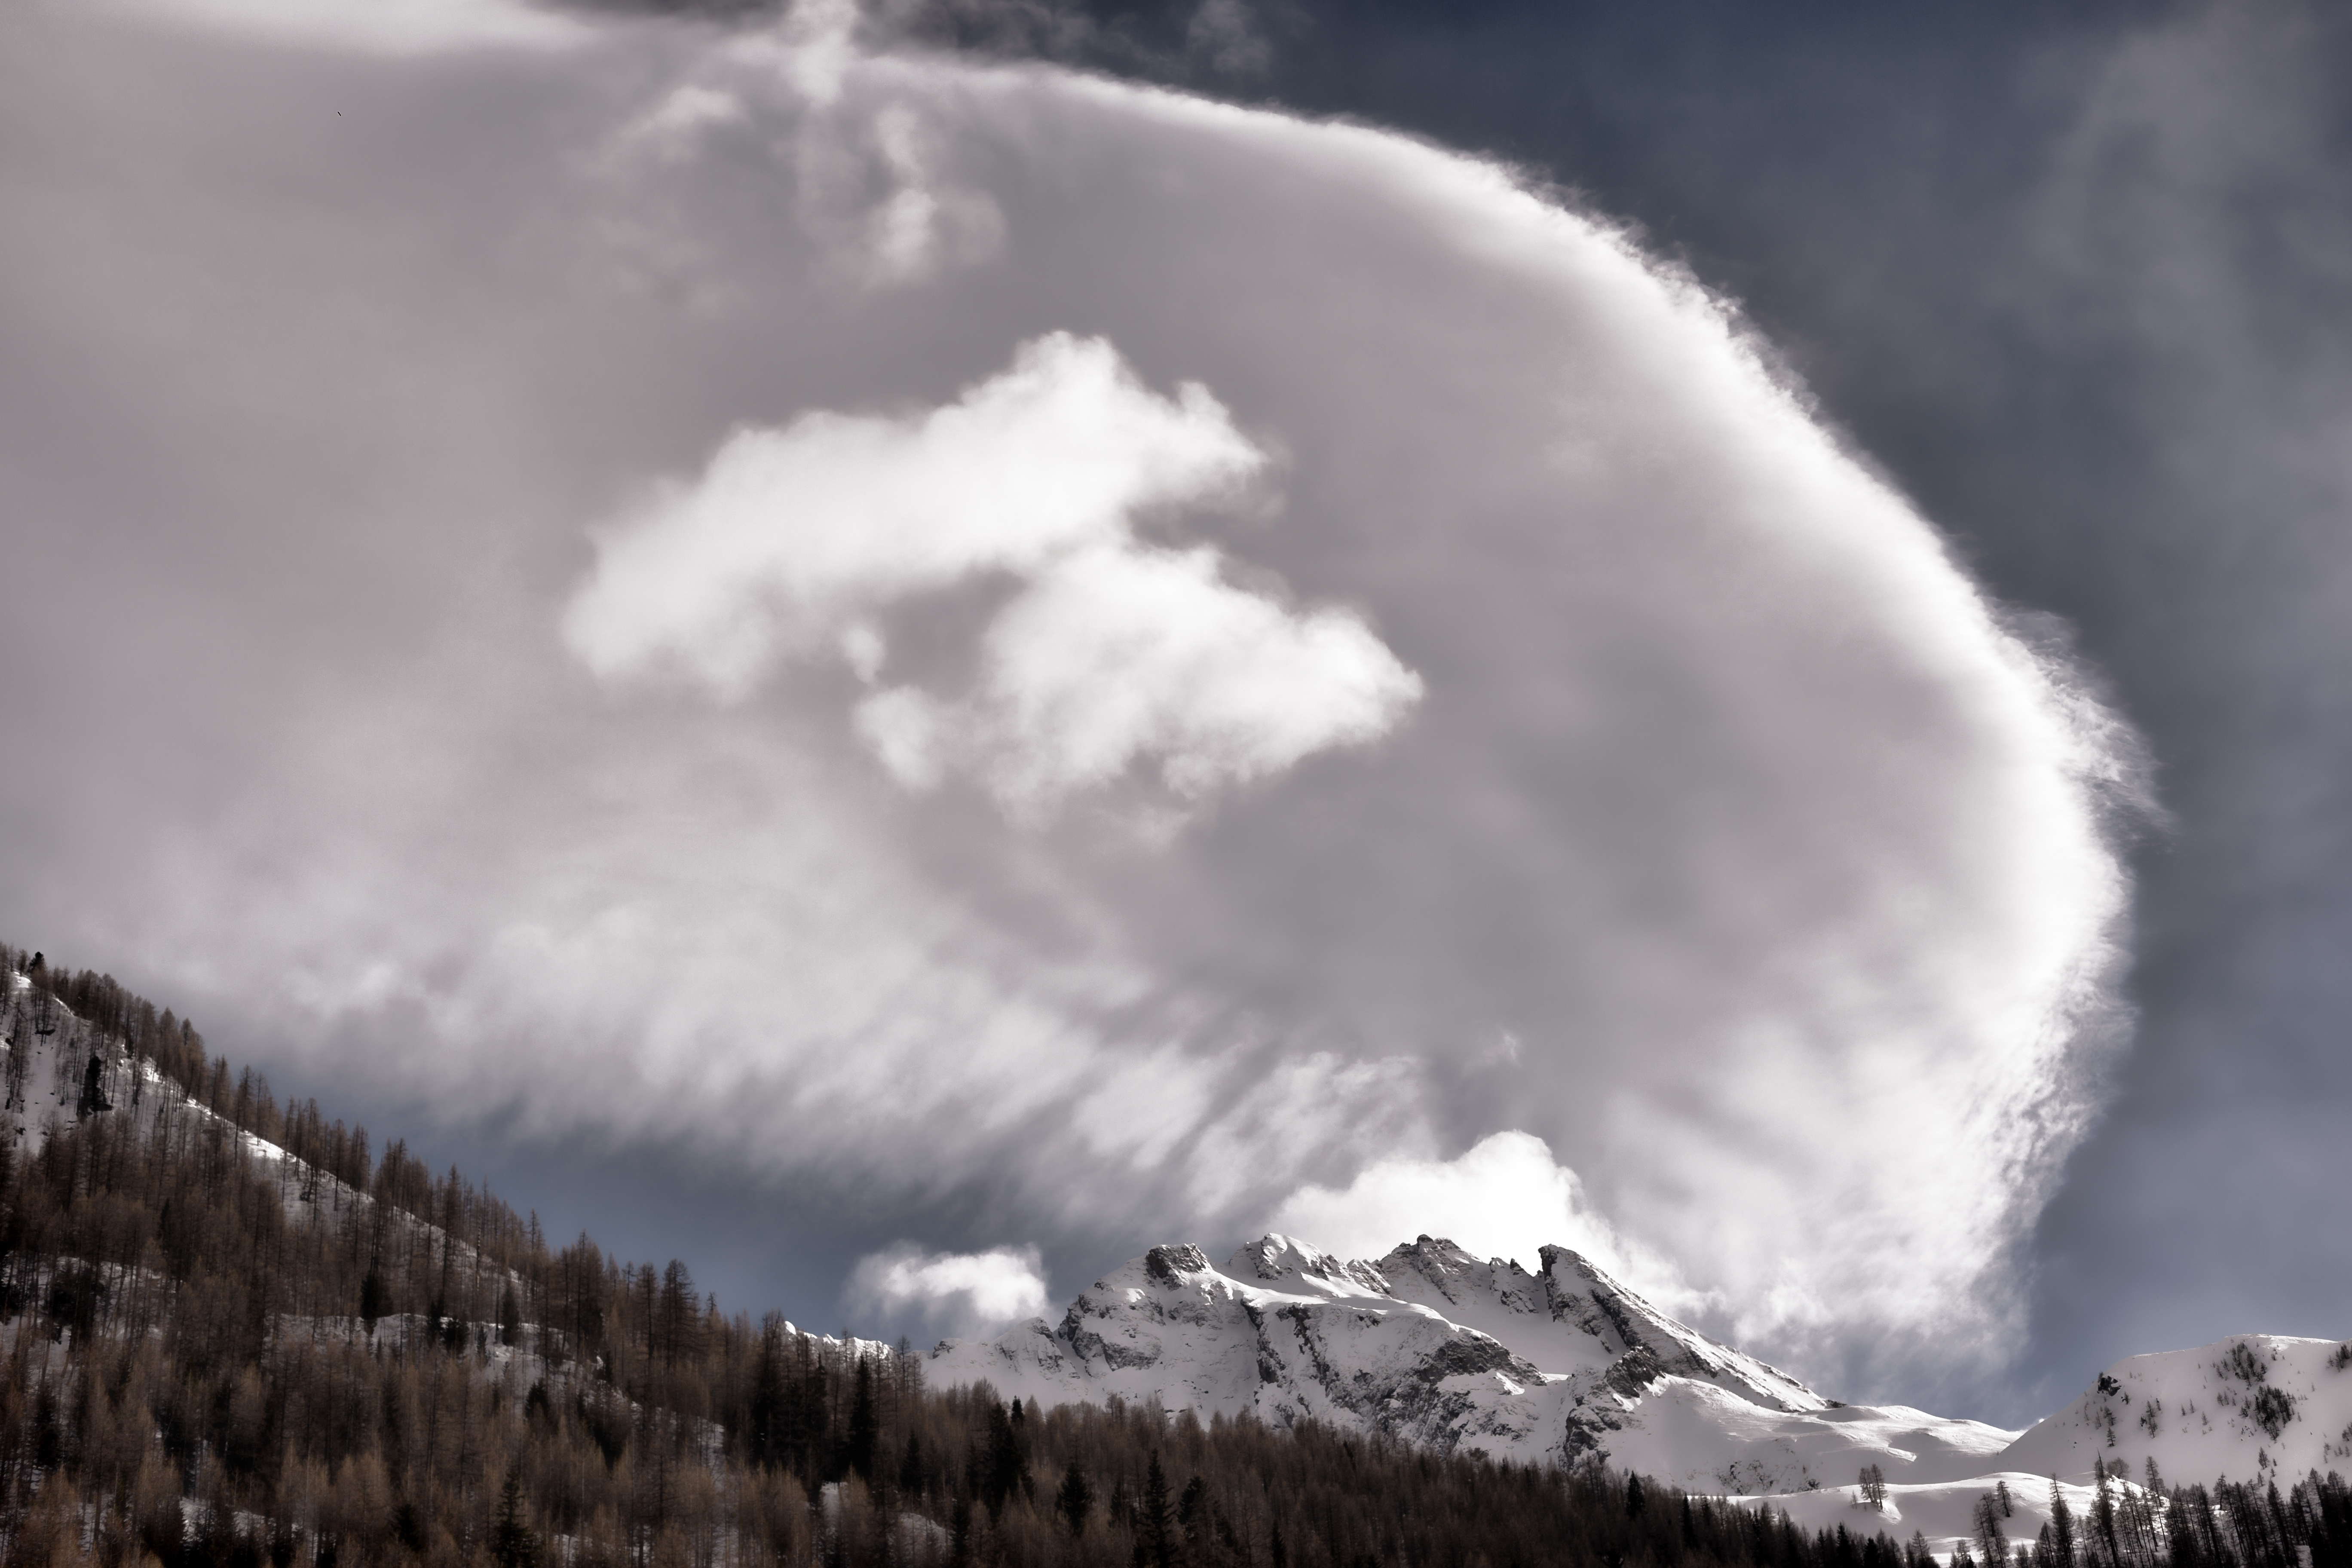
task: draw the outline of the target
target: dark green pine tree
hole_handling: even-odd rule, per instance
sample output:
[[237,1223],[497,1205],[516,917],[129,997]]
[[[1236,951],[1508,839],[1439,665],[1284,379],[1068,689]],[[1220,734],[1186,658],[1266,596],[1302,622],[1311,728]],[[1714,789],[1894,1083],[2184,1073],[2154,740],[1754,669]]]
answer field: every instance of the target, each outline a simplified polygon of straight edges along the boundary
[[755,1362],[746,1412],[744,1440],[746,1459],[757,1468],[772,1470],[785,1464],[785,1423],[788,1394],[780,1328],[772,1321],[763,1328]]
[[2059,1568],[2073,1568],[2076,1557],[2075,1536],[2073,1516],[2053,1472],[2050,1483],[2051,1521],[2053,1533],[2053,1552]]
[[387,1304],[388,1290],[383,1274],[375,1263],[372,1262],[362,1279],[360,1293],[360,1312],[366,1334],[372,1338]]
[[498,1516],[490,1542],[490,1553],[499,1568],[536,1568],[540,1545],[527,1521],[518,1470],[510,1469],[503,1487]]
[[981,1494],[992,1518],[1000,1513],[1006,1500],[1016,1491],[1026,1492],[1031,1489],[1028,1463],[1018,1427],[1002,1405],[992,1404],[989,1415],[989,1435],[980,1480]]
[[849,1468],[862,1480],[871,1483],[879,1433],[874,1373],[870,1357],[861,1354],[856,1363],[852,1405],[849,1416],[845,1455]]
[[1074,1536],[1083,1536],[1095,1502],[1094,1490],[1081,1465],[1074,1458],[1068,1464],[1054,1504],[1056,1514],[1064,1519]]
[[1168,1483],[1157,1449],[1150,1452],[1142,1494],[1135,1505],[1136,1562],[1147,1568],[1171,1568],[1178,1559],[1177,1542]]

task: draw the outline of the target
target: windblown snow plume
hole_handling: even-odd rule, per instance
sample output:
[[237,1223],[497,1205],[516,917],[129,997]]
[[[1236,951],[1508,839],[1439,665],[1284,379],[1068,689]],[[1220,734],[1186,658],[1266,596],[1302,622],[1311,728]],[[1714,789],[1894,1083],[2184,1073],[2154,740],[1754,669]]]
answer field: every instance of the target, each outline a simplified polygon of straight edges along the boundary
[[[1454,1234],[1509,1255],[1625,1237],[1628,1282],[1710,1331],[1864,1394],[1875,1374],[1822,1363],[1829,1340],[1999,1353],[2011,1256],[2095,1106],[2129,890],[2105,823],[2133,794],[2128,732],[1958,567],[1928,521],[1818,423],[1717,299],[1500,168],[1406,139],[1037,68],[995,68],[861,42],[839,8],[805,8],[763,30],[586,21],[568,49],[317,47],[288,71],[256,7],[152,0],[140,10],[0,15],[0,226],[6,321],[43,324],[0,363],[19,417],[0,423],[0,511],[22,535],[10,567],[108,584],[104,638],[50,595],[12,599],[0,658],[70,679],[29,694],[110,721],[7,780],[12,920],[142,962],[223,1036],[530,1135],[671,1143],[887,1234],[1034,1239],[1043,1273],[1129,1252],[1137,1235],[1241,1236],[1279,1215],[1346,1235]],[[859,1276],[869,1299],[989,1302],[1020,1270],[894,1255]]]

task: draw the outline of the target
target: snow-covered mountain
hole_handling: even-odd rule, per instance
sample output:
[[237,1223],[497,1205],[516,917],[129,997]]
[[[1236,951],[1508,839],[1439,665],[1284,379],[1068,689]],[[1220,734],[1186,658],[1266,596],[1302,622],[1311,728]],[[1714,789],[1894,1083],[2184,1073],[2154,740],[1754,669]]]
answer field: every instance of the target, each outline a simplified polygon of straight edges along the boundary
[[[1672,1319],[1572,1250],[1544,1247],[1539,1274],[1424,1236],[1375,1261],[1345,1261],[1290,1237],[1269,1234],[1217,1266],[1196,1246],[1159,1246],[1080,1293],[1057,1325],[1037,1318],[991,1342],[943,1342],[926,1368],[935,1384],[989,1381],[1003,1396],[1053,1403],[1153,1398],[1202,1415],[1250,1413],[1277,1426],[1305,1417],[1436,1447],[1525,1461],[1593,1458],[1696,1491],[1769,1501],[1805,1527],[1923,1534],[1939,1553],[1970,1537],[1979,1498],[2005,1489],[2007,1536],[2029,1541],[2048,1519],[2053,1479],[2077,1515],[2094,1505],[2094,1460],[2139,1479],[2148,1458],[2173,1481],[2325,1472],[2352,1460],[2352,1345],[2253,1335],[2116,1363],[2080,1400],[2021,1434],[1906,1407],[1844,1405]],[[1874,1464],[1888,1483],[1883,1502],[1864,1500],[1855,1478]]]
[[2006,1468],[2086,1479],[2095,1459],[2139,1478],[2149,1459],[2173,1481],[2247,1480],[2275,1473],[2284,1485],[2311,1473],[2347,1469],[2352,1460],[2352,1345],[2333,1341],[2249,1334],[2195,1349],[2133,1356],[2110,1366],[2078,1400],[2028,1429],[2000,1458]]
[[1698,1490],[1733,1494],[1787,1493],[1835,1485],[1876,1463],[1892,1482],[1976,1476],[2017,1434],[1900,1406],[1848,1406],[1668,1317],[1577,1253],[1546,1247],[1538,1275],[1507,1260],[1479,1260],[1450,1242],[1423,1237],[1374,1262],[1346,1262],[1287,1237],[1267,1235],[1217,1267],[1195,1246],[1157,1247],[1081,1293],[1057,1325],[1034,1319],[992,1342],[945,1342],[929,1355],[932,1382],[990,1381],[1003,1394],[1056,1403],[1120,1396],[1227,1415],[1247,1411],[1277,1426],[1306,1416],[1429,1446],[1524,1460],[1594,1458]]

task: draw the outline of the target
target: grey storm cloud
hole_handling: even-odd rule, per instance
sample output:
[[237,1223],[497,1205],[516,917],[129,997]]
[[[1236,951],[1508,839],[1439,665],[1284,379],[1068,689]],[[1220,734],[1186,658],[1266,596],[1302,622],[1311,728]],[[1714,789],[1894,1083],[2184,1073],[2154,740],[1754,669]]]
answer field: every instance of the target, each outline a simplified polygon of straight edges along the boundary
[[1995,1358],[2018,1310],[2012,1268],[2121,1038],[2129,884],[2113,834],[2142,804],[2133,737],[2045,637],[1986,596],[1914,506],[1828,427],[1720,300],[1503,169],[1404,139],[1029,65],[989,65],[861,42],[853,11],[814,5],[741,31],[417,0],[369,16],[299,0],[165,2],[3,20],[0,441],[12,576],[74,588],[16,597],[0,628],[33,750],[0,784],[13,844],[8,915],[265,1015],[314,1068],[539,1134],[691,1145],[877,1213],[984,1190],[967,1254],[877,1253],[856,1275],[861,1300],[1029,1301],[1055,1249],[1307,1219],[1352,1236],[1454,1227],[1506,1250],[1578,1241],[1761,1347],[1821,1359],[1832,1336]]

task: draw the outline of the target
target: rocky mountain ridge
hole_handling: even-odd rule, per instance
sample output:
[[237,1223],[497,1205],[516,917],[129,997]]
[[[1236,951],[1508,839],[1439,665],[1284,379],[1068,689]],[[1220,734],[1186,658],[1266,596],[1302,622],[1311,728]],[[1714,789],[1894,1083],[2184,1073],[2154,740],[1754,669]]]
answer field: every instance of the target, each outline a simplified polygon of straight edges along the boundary
[[991,1342],[946,1342],[929,1354],[933,1382],[989,1381],[1006,1395],[1046,1401],[1160,1398],[1171,1408],[1255,1416],[1280,1426],[1308,1416],[1452,1452],[1458,1449],[1523,1461],[1600,1458],[1702,1491],[1738,1494],[1800,1491],[1832,1484],[1875,1462],[1893,1479],[1919,1471],[1974,1473],[2017,1434],[1903,1407],[1841,1405],[1791,1376],[1677,1322],[1571,1249],[1545,1247],[1540,1275],[1424,1235],[1375,1261],[1343,1260],[1288,1237],[1267,1235],[1216,1267],[1197,1246],[1156,1247],[1079,1294],[1058,1325],[1037,1318]]
[[[2047,1519],[2053,1483],[2079,1514],[2095,1503],[2095,1465],[2141,1481],[2148,1460],[2177,1481],[2300,1476],[2352,1459],[2352,1345],[2254,1335],[2116,1363],[2077,1402],[2022,1433],[1903,1406],[1846,1405],[1672,1318],[1574,1250],[1545,1247],[1538,1274],[1424,1235],[1376,1260],[1345,1260],[1290,1237],[1268,1234],[1216,1264],[1195,1245],[1157,1246],[1079,1293],[1057,1324],[1035,1318],[991,1341],[945,1341],[928,1355],[926,1372],[933,1384],[988,1382],[1003,1395],[1045,1404],[1151,1400],[1205,1417],[1247,1413],[1276,1427],[1307,1418],[1430,1447],[1525,1462],[1601,1461],[1698,1492],[1769,1500],[1810,1529],[1849,1523],[1863,1532],[1919,1531],[1945,1552],[1970,1536],[1979,1497],[2006,1495],[2010,1534],[2029,1539]],[[1868,1467],[1885,1479],[1885,1497],[1865,1498],[1856,1479]]]

